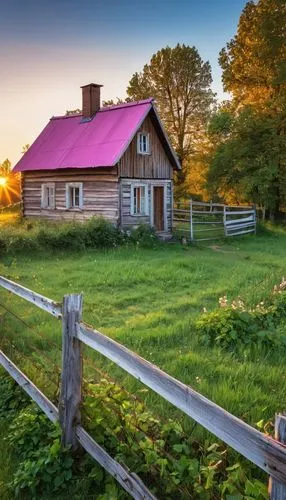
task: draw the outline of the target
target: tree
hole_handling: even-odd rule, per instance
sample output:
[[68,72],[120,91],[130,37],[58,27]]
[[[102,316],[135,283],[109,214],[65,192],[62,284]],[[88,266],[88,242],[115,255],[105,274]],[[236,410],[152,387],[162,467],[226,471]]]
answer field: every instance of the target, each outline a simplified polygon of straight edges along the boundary
[[237,202],[253,202],[259,205],[273,217],[277,210],[277,204],[286,198],[286,182],[285,169],[281,169],[281,162],[286,163],[286,137],[276,133],[280,116],[272,117],[267,113],[263,113],[259,110],[255,110],[253,106],[246,106],[235,116],[230,114],[226,119],[226,112],[222,111],[214,117],[210,124],[209,131],[214,143],[218,144],[211,156],[208,177],[208,185],[210,190],[215,193],[219,193],[224,199],[228,193],[235,193]]
[[222,113],[216,116],[213,126],[219,128],[221,133],[215,135],[218,148],[212,157],[209,178],[215,184],[221,183],[219,188],[230,186],[235,187],[237,196],[260,203],[269,210],[272,216],[276,215],[285,203],[286,153],[286,32],[286,0],[258,0],[257,4],[251,1],[247,3],[241,15],[236,35],[221,52],[219,61],[223,70],[223,79],[224,89],[232,94],[233,100],[230,107],[232,124],[226,135],[222,135]]
[[22,152],[20,153],[25,154],[27,152],[30,147],[30,145],[29,144],[25,144],[22,148]]
[[125,100],[121,98],[117,97],[116,100],[116,102],[112,99],[107,100],[102,102],[102,107],[116,106],[119,105],[130,102],[131,100],[131,99],[127,97]]
[[78,108],[77,108],[73,110],[66,110],[65,116],[69,116],[78,115],[82,114],[82,110]]
[[158,51],[144,67],[142,72],[133,74],[126,92],[131,99],[138,100],[153,97],[156,101],[160,116],[173,144],[183,168],[179,180],[182,184],[186,177],[186,169],[191,156],[196,152],[196,148],[210,112],[211,107],[214,101],[214,95],[210,88],[212,81],[210,64],[202,60],[196,48],[178,44],[175,48],[166,47]]
[[1,164],[0,165],[0,175],[5,176],[10,174],[11,172],[11,162],[7,159]]
[[239,21],[237,34],[220,53],[219,61],[223,71],[223,82],[225,90],[232,93],[237,105],[248,104],[263,105],[271,98],[285,92],[286,74],[286,0],[260,0],[256,3],[251,1],[246,4]]

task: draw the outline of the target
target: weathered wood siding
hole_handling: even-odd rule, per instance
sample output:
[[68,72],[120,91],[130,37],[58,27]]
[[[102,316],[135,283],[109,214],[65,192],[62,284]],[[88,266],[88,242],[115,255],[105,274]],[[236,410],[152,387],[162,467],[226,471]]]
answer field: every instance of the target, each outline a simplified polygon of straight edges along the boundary
[[[79,169],[47,171],[41,171],[27,172],[23,174],[22,185],[23,194],[24,216],[29,217],[37,217],[42,216],[50,219],[59,220],[84,220],[93,216],[102,216],[111,221],[117,223],[119,215],[119,186],[118,182],[117,167],[109,169]],[[66,209],[66,183],[70,182],[83,182],[83,207],[80,209]],[[41,209],[41,187],[43,183],[55,183],[55,209]]]
[[173,168],[160,140],[151,119],[149,114],[144,121],[138,132],[144,132],[149,133],[150,147],[150,154],[147,155],[137,154],[137,133],[125,153],[118,164],[118,169],[119,177],[127,178],[148,179],[173,179]]
[[[170,180],[158,180],[134,179],[125,178],[120,180],[120,197],[121,201],[120,206],[120,221],[121,227],[126,228],[142,224],[149,224],[153,225],[154,222],[153,217],[153,186],[164,186],[164,202],[165,224],[164,232],[171,232],[172,228],[172,214],[173,192],[173,182]],[[132,185],[143,184],[147,186],[148,190],[148,215],[145,216],[131,215],[131,197]]]

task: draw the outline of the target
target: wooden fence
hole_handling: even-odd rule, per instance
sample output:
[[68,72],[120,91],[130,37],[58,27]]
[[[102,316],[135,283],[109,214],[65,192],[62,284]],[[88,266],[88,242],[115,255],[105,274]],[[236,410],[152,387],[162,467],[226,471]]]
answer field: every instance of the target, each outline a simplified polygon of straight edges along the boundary
[[139,500],[155,498],[138,476],[112,458],[102,447],[98,445],[81,425],[82,369],[81,345],[84,343],[113,362],[164,398],[255,464],[270,475],[271,499],[286,499],[286,416],[280,415],[276,416],[276,438],[265,435],[228,412],[191,388],[161,370],[122,345],[82,322],[82,294],[71,294],[64,297],[62,305],[5,278],[0,276],[0,286],[30,302],[49,313],[62,322],[62,364],[59,409],[34,385],[4,353],[0,350],[0,364],[29,395],[53,423],[59,421],[62,429],[62,443],[76,449],[80,444],[105,470],[109,472],[132,497]]
[[236,236],[256,232],[256,211],[254,207],[248,206],[228,206],[223,204],[210,202],[208,203],[195,201],[191,199],[184,202],[179,202],[174,204],[173,215],[173,229],[188,240],[193,241],[206,241],[225,237]]

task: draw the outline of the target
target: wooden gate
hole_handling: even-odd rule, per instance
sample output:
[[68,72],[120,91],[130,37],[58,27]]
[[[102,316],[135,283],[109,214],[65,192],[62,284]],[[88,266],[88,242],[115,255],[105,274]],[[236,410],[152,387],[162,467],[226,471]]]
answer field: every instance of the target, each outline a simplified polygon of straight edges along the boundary
[[247,206],[228,206],[223,204],[210,202],[208,203],[191,200],[175,203],[173,211],[173,229],[176,234],[186,237],[189,240],[194,242],[199,241],[205,241],[219,239],[226,237],[242,235],[256,232],[256,212],[255,207]]

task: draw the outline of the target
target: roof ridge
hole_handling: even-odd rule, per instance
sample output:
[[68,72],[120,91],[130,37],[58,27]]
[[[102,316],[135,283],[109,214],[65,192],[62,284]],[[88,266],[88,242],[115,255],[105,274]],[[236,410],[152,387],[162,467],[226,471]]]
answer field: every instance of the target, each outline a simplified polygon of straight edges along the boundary
[[[132,107],[147,104],[151,104],[154,100],[154,98],[148,98],[148,99],[123,103],[118,104],[109,106],[101,107],[98,111],[94,116],[99,112],[105,112],[119,109]],[[53,116],[49,119],[51,120],[66,119],[82,117],[82,113],[74,113],[76,114],[68,115],[63,115]]]
[[82,113],[77,113],[76,115],[76,113],[72,115],[63,115],[53,116],[49,119],[52,120],[64,119],[77,118],[82,117]]
[[117,104],[109,106],[101,107],[99,110],[99,112],[103,112],[111,110],[120,109],[127,107],[129,107],[147,104],[149,103],[151,104],[154,100],[154,98],[149,98],[143,100],[127,102]]

